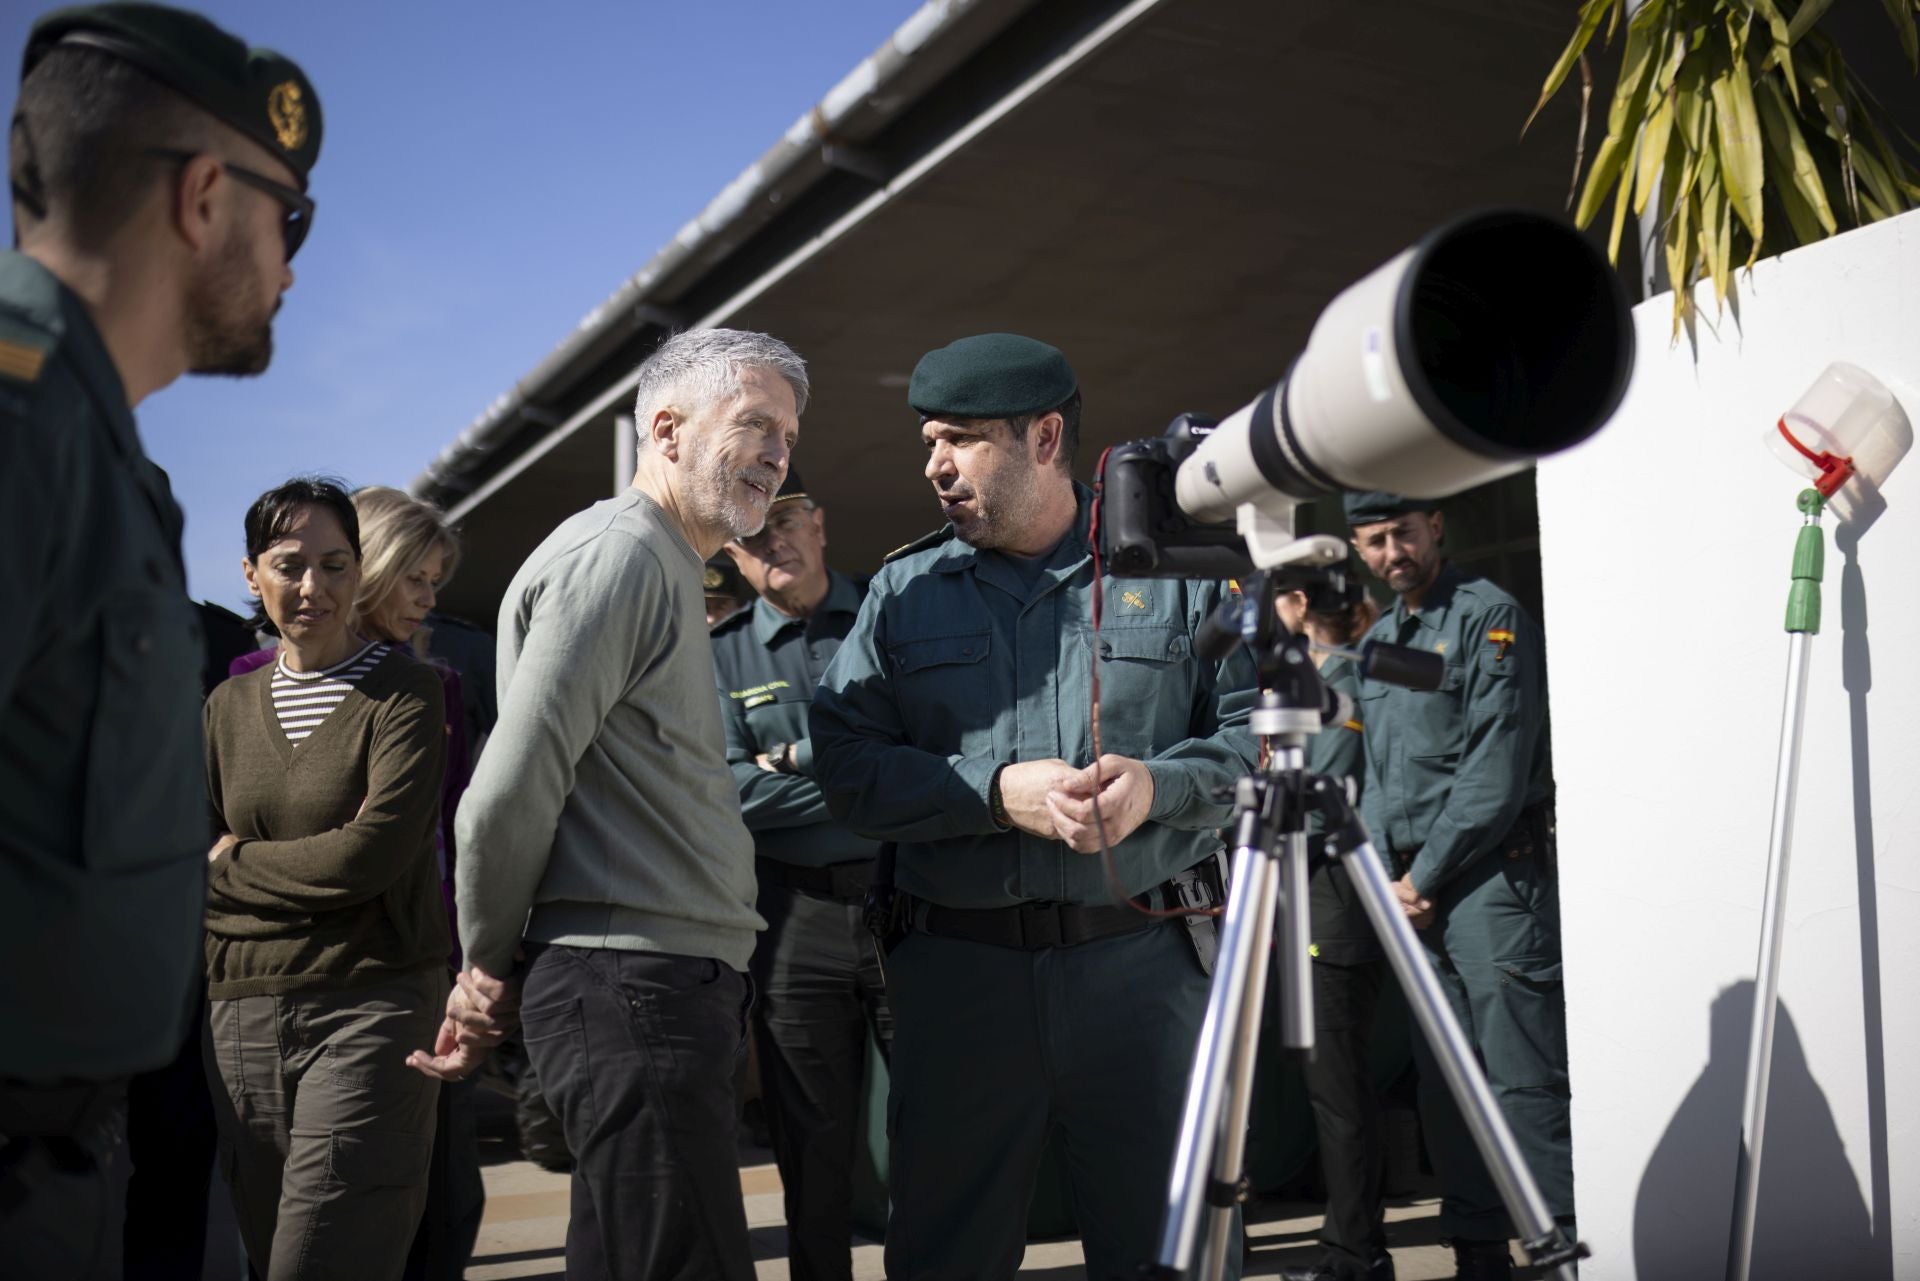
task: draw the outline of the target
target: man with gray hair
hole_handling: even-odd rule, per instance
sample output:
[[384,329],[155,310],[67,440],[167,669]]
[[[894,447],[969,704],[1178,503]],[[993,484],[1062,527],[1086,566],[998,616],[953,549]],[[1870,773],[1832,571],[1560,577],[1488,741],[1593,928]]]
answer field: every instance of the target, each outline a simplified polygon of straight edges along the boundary
[[[530,556],[509,586],[499,614],[499,720],[457,814],[459,919],[475,1003],[503,1024],[511,1018],[513,993],[488,1003],[489,977],[518,973],[522,1039],[575,1158],[565,1261],[569,1278],[753,1277],[736,1157],[732,1065],[746,1026],[747,964],[763,921],[755,910],[754,853],[727,762],[703,606],[702,563],[729,539],[758,532],[785,473],[809,390],[804,362],[783,343],[762,334],[710,329],[673,336],[642,365],[637,380],[638,465],[632,488],[567,519]],[[460,1043],[450,1027],[417,1065],[435,1075],[463,1076],[485,1050]]]

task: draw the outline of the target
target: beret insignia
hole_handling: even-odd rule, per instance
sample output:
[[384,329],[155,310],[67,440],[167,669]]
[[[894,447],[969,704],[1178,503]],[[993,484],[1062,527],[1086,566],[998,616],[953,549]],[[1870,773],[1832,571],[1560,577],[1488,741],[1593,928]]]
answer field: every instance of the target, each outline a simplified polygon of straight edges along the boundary
[[304,142],[307,136],[306,108],[300,86],[291,79],[276,86],[270,91],[267,102],[269,121],[282,148],[289,152],[297,150]]

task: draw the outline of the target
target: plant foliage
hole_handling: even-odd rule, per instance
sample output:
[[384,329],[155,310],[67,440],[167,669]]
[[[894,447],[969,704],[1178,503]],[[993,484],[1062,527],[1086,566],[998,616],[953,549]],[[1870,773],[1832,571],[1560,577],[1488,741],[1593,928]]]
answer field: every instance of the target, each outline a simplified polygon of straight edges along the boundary
[[[1657,225],[1644,252],[1662,252],[1674,295],[1675,333],[1694,320],[1694,285],[1711,279],[1717,307],[1724,303],[1735,266],[1920,206],[1920,148],[1852,75],[1835,44],[1817,25],[1834,0],[1647,0],[1629,16],[1627,0],[1581,0],[1575,33],[1548,76],[1528,125],[1565,82],[1604,22],[1609,45],[1624,25],[1625,41],[1618,80],[1607,113],[1607,130],[1592,157],[1574,209],[1577,226],[1590,226],[1612,194],[1609,252],[1616,262],[1626,215],[1654,204]],[[1919,0],[1881,0],[1909,66],[1920,72]]]

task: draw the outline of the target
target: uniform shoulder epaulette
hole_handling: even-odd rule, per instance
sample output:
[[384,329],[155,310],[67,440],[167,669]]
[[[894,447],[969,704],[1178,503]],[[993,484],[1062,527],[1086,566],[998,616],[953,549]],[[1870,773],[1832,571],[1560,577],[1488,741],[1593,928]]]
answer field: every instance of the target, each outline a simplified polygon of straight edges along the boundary
[[37,381],[58,343],[57,335],[16,315],[0,311],[0,380],[30,385]]
[[1517,598],[1504,588],[1484,576],[1474,576],[1461,579],[1455,586],[1455,593],[1471,598],[1484,608],[1492,608],[1502,606],[1520,606]]
[[935,546],[953,537],[953,526],[947,525],[899,547],[882,557],[882,565],[904,557]]

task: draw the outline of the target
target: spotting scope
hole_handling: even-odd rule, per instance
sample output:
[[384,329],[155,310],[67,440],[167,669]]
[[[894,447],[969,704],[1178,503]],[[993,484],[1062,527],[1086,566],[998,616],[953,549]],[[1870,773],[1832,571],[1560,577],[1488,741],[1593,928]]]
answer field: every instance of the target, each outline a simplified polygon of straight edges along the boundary
[[1183,413],[1162,437],[1130,442],[1109,452],[1101,477],[1103,552],[1116,575],[1169,577],[1236,577],[1276,563],[1297,503],[1344,490],[1386,490],[1414,497],[1441,498],[1506,475],[1587,439],[1607,422],[1622,399],[1632,368],[1635,338],[1621,281],[1601,251],[1561,220],[1503,209],[1469,215],[1436,230],[1336,296],[1318,316],[1305,346],[1279,381],[1221,421]]

